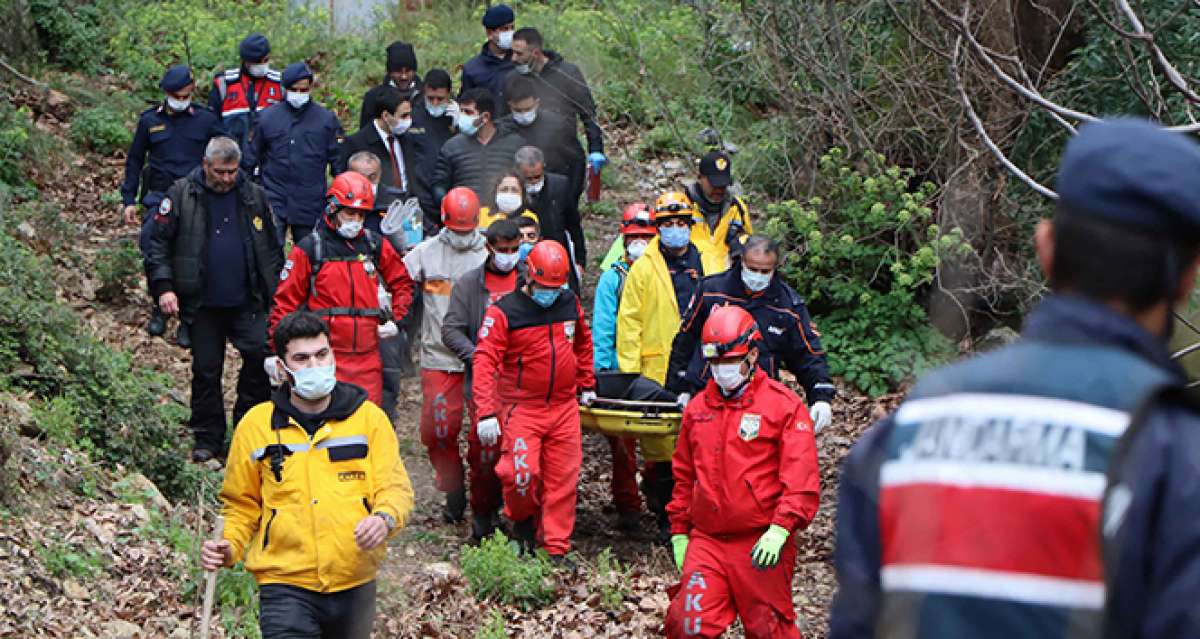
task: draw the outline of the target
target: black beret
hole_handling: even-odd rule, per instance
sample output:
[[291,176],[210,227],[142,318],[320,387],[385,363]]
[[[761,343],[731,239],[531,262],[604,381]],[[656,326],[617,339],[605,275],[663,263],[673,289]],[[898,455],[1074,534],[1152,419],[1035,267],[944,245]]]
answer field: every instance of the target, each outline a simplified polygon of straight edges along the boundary
[[499,4],[489,8],[485,13],[482,20],[483,26],[490,29],[494,29],[515,22],[515,15],[513,9],[505,4]]
[[174,93],[194,82],[193,76],[189,67],[185,65],[176,65],[167,69],[160,81],[159,85],[164,91]]
[[268,39],[263,35],[259,33],[252,33],[240,42],[239,49],[239,55],[242,60],[257,62],[267,57],[270,52],[270,47]]

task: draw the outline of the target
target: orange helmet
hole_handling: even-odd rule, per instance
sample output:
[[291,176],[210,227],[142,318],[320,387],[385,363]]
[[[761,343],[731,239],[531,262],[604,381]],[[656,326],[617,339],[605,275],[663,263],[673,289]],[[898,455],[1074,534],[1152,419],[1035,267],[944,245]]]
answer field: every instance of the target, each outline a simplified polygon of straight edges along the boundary
[[362,174],[352,171],[346,171],[336,176],[332,182],[327,192],[327,196],[332,207],[341,207],[371,211],[374,206],[374,195],[371,182]]
[[532,280],[542,286],[554,288],[567,284],[570,266],[569,259],[565,248],[554,240],[542,240],[535,245],[527,256],[527,263],[528,271]]
[[702,328],[701,341],[702,354],[707,359],[718,359],[748,354],[753,342],[761,339],[761,334],[752,316],[742,307],[727,305],[714,308]]
[[465,232],[473,230],[479,225],[480,207],[478,198],[474,191],[467,187],[455,187],[446,194],[441,203],[441,213],[443,225],[453,231]]
[[685,193],[677,191],[665,193],[657,198],[654,208],[656,215],[656,220],[660,221],[668,218],[687,217],[690,221],[697,210],[695,205]]
[[623,213],[621,225],[621,233],[625,236],[653,236],[657,234],[657,230],[654,225],[655,219],[655,214],[645,202],[636,202],[626,207]]

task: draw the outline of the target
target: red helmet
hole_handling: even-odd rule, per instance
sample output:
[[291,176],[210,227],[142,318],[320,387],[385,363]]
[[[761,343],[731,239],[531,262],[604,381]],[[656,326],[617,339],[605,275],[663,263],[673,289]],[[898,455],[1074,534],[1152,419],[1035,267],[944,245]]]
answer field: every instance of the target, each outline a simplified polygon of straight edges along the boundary
[[466,232],[478,228],[480,213],[480,205],[476,193],[468,187],[455,187],[446,194],[441,203],[441,213],[443,225],[453,231]]
[[655,219],[655,212],[645,202],[636,202],[626,207],[622,216],[621,233],[626,236],[653,236],[657,234],[657,230],[654,225]]
[[335,177],[327,191],[327,195],[331,206],[365,210],[370,211],[374,206],[374,195],[371,182],[362,174],[352,171],[347,171]]
[[761,335],[753,317],[744,309],[737,306],[727,305],[714,308],[703,326],[701,337],[703,356],[707,359],[719,359],[748,354],[753,342],[761,339]]
[[544,240],[537,243],[530,252],[527,258],[528,271],[532,280],[539,285],[552,288],[564,286],[568,280],[570,265],[566,249],[556,241],[550,240]]

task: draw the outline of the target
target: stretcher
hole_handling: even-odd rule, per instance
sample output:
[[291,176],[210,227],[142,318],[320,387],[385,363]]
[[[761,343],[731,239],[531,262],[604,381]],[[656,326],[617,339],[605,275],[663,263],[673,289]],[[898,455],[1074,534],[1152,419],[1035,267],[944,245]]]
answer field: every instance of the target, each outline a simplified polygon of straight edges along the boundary
[[648,461],[657,462],[670,461],[680,427],[682,415],[677,404],[673,402],[645,401],[602,398],[597,398],[591,406],[579,406],[581,427],[606,435],[624,437],[636,437],[641,445],[643,457]]

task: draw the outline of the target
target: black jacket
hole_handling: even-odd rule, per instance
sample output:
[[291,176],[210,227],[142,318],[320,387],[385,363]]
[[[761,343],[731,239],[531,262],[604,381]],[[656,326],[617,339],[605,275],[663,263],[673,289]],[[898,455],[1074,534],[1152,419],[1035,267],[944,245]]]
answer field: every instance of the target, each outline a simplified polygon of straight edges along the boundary
[[596,105],[590,89],[579,68],[575,65],[564,61],[561,55],[553,51],[545,51],[548,61],[539,74],[534,75],[542,107],[564,115],[571,123],[576,117],[583,123],[589,152],[603,152],[603,135],[596,119]]
[[525,143],[521,137],[498,130],[487,145],[481,144],[476,137],[458,134],[445,143],[439,153],[434,171],[432,190],[434,201],[439,203],[450,189],[459,186],[465,186],[471,188],[484,201],[500,175],[513,167],[515,153]]
[[[385,187],[397,188],[393,180],[393,167],[390,155],[373,122],[348,137],[343,143],[341,161],[344,166],[348,166],[349,157],[360,151],[369,151],[379,158],[381,166],[379,191],[376,196],[378,209],[380,197],[394,199],[398,196],[385,196]],[[424,208],[432,199],[430,192],[427,172],[421,168],[419,151],[414,139],[407,133],[399,137],[399,144],[404,160],[404,168],[407,179],[407,193],[397,195],[403,198],[411,196],[417,197]]]
[[432,194],[433,175],[439,153],[442,147],[455,133],[453,126],[453,118],[445,115],[435,118],[428,113],[423,97],[418,97],[413,103],[413,124],[405,136],[413,144],[415,151],[415,170],[421,173],[421,181],[426,187],[428,197],[420,202],[424,213],[427,234],[433,234],[440,225],[440,200],[436,200]]
[[529,199],[528,207],[538,215],[541,233],[544,238],[557,241],[569,250],[573,247],[575,261],[580,264],[587,264],[587,251],[578,208],[578,201],[572,194],[570,180],[565,176],[547,171],[545,175],[545,185],[541,192]]
[[507,112],[507,106],[503,97],[503,85],[508,73],[512,71],[513,67],[511,51],[505,51],[503,57],[497,57],[491,54],[489,47],[489,43],[485,41],[481,46],[480,53],[463,64],[462,71],[459,96],[473,88],[484,88],[490,91],[496,103],[498,115]]
[[509,115],[499,120],[496,126],[503,132],[520,136],[526,144],[538,147],[545,155],[545,171],[567,176],[575,184],[575,180],[581,180],[584,172],[585,153],[576,136],[574,121],[550,110],[541,108],[533,123],[527,126],[518,125]]
[[742,264],[736,260],[734,266],[723,273],[707,277],[700,282],[683,319],[672,346],[666,386],[669,390],[694,394],[703,388],[710,374],[709,368],[700,351],[700,338],[702,327],[714,307],[733,304],[743,308],[753,316],[762,334],[758,365],[776,379],[781,363],[794,374],[805,390],[806,400],[810,405],[818,401],[831,401],[837,392],[828,373],[827,360],[813,321],[801,297],[777,275],[763,292],[756,294],[748,293],[742,280]]
[[155,216],[145,263],[155,300],[166,291],[175,291],[186,318],[196,311],[203,301],[205,277],[245,277],[255,305],[265,311],[269,309],[283,264],[282,249],[277,243],[272,215],[264,190],[240,174],[235,190],[238,198],[238,211],[243,228],[247,273],[223,273],[220,265],[205,264],[206,249],[209,237],[209,212],[207,208],[207,189],[202,168],[198,167],[189,175],[174,182]]
[[[374,86],[364,94],[362,104],[360,111],[359,128],[361,129],[366,127],[374,120],[375,116],[376,103],[379,97],[384,91],[394,87],[390,79],[379,85]],[[410,100],[415,100],[421,91],[422,79],[418,76],[414,76],[414,84],[408,93]]]

